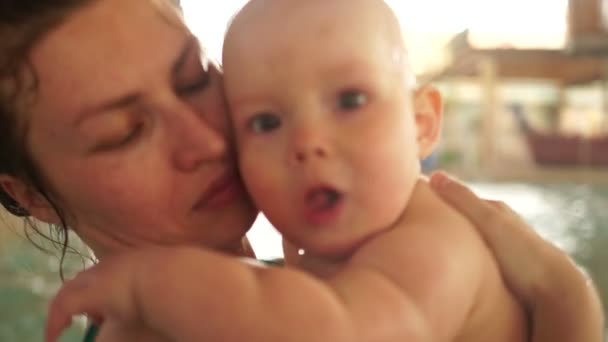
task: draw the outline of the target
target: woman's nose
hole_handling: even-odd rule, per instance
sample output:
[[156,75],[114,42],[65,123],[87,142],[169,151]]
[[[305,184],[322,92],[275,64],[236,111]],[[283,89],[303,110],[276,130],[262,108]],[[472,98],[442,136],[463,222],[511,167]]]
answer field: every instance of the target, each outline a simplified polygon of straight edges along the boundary
[[175,131],[175,148],[173,152],[173,161],[176,167],[183,171],[189,171],[194,170],[199,167],[202,163],[223,159],[227,156],[228,145],[227,138],[221,127],[216,127],[206,120],[195,113],[191,113],[193,120],[184,120],[180,123]]

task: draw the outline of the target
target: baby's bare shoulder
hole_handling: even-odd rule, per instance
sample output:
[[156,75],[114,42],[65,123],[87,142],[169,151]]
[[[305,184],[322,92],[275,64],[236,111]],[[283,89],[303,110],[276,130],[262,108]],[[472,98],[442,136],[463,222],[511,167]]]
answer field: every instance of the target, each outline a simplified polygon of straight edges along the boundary
[[364,267],[380,273],[400,288],[403,294],[413,302],[429,320],[432,326],[440,326],[446,329],[447,337],[463,329],[471,312],[475,306],[489,267],[494,267],[490,260],[491,256],[472,226],[463,218],[452,211],[431,195],[423,188],[415,191],[407,210],[394,226],[365,243],[353,257],[348,267]]
[[371,239],[359,249],[355,259],[372,260],[389,266],[394,265],[414,264],[441,266],[447,267],[456,263],[460,268],[465,261],[470,269],[480,263],[480,258],[489,258],[490,254],[478,233],[469,221],[438,198],[423,180],[414,191],[407,208],[393,226]]

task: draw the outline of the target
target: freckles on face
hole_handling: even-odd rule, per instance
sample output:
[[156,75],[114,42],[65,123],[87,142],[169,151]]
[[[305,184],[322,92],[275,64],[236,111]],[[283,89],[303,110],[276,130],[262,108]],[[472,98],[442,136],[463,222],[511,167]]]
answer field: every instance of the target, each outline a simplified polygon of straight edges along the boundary
[[[234,168],[232,155],[227,153],[222,139],[228,129],[219,75],[214,71],[207,73],[201,63],[198,47],[190,33],[177,22],[169,22],[172,17],[169,13],[160,13],[154,1],[105,0],[93,2],[69,18],[35,47],[31,58],[39,77],[39,93],[32,107],[27,139],[33,156],[59,205],[67,213],[69,225],[95,245],[105,244],[108,248],[111,238],[130,245],[146,242],[164,243],[185,241],[220,248],[225,244],[240,240],[257,214],[245,194],[217,210],[192,210],[214,181]],[[137,132],[131,129],[138,125],[144,127]]]

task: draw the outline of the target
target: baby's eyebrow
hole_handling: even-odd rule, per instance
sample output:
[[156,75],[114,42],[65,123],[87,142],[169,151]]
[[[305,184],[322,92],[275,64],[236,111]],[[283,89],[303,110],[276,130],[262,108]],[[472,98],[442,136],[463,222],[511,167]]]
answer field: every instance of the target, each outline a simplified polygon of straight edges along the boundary
[[264,96],[263,94],[255,93],[247,93],[249,94],[236,95],[233,99],[229,100],[229,104],[233,113],[236,109],[236,114],[242,113],[242,110],[237,110],[238,109],[243,109],[243,107],[261,107],[263,108],[268,106],[270,100],[268,96]]
[[365,61],[355,60],[347,60],[345,61],[340,61],[336,63],[333,63],[327,67],[323,70],[328,74],[344,75],[348,75],[353,73],[357,73],[374,72],[370,62]]

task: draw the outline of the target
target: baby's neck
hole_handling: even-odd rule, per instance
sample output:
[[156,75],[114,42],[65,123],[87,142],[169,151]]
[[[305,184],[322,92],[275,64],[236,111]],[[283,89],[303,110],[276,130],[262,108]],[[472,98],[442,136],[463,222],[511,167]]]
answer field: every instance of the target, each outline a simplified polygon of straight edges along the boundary
[[318,257],[314,256],[305,254],[300,257],[297,264],[292,265],[304,271],[314,275],[320,278],[328,278],[332,276],[341,269],[344,263],[344,260],[331,260],[326,258]]
[[325,257],[316,256],[300,249],[292,245],[288,242],[284,240],[283,245],[285,261],[287,266],[293,267],[297,268],[321,278],[326,278],[330,277],[338,271],[343,265],[346,259],[336,260]]

